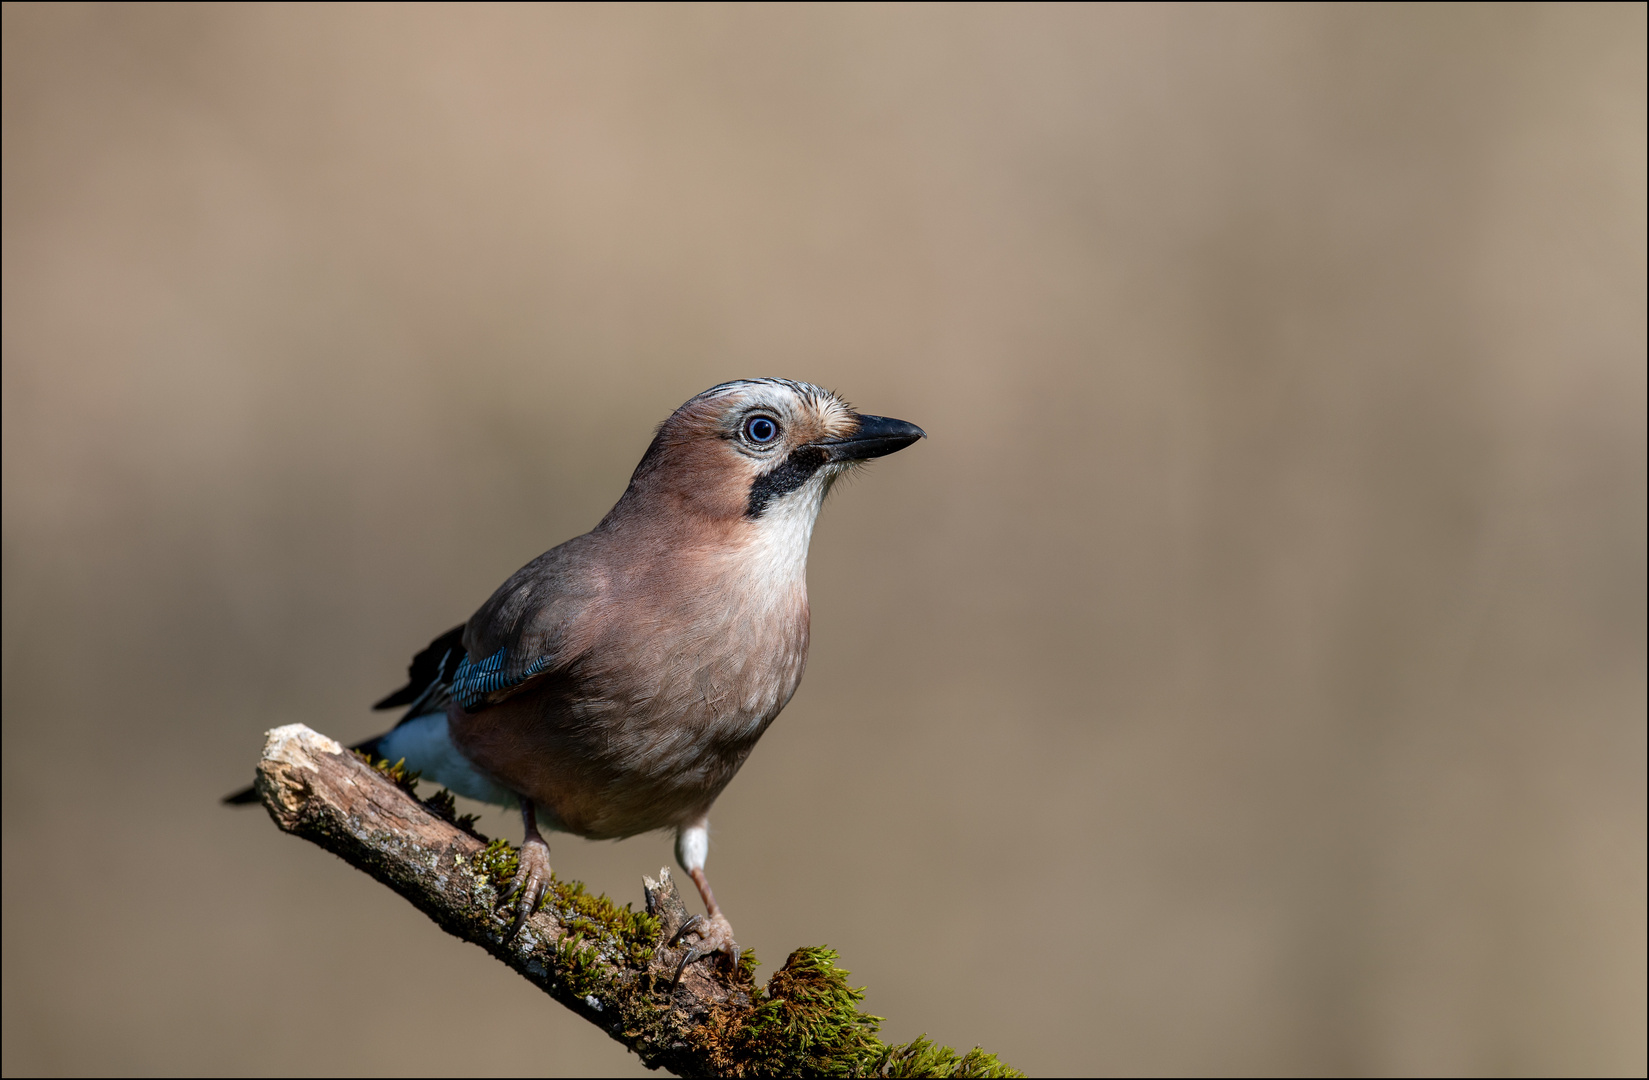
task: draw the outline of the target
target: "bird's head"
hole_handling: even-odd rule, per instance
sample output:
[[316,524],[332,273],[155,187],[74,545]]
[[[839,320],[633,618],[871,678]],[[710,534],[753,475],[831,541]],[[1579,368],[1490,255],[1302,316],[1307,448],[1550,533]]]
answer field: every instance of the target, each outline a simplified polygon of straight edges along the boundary
[[922,429],[904,421],[857,413],[835,393],[807,383],[772,378],[735,381],[718,385],[690,399],[665,420],[636,470],[624,500],[686,513],[700,520],[756,523],[767,528],[791,520],[809,530],[829,487],[841,473],[872,458],[892,453],[926,437]]

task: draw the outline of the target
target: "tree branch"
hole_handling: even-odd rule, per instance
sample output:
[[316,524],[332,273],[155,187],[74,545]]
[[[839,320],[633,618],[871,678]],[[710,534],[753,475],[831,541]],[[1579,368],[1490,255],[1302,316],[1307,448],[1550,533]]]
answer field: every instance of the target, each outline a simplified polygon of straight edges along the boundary
[[877,1038],[880,1020],[856,1009],[863,992],[849,987],[832,950],[798,948],[763,990],[751,977],[756,961],[749,951],[731,973],[713,957],[688,966],[672,993],[672,983],[685,948],[666,944],[688,916],[668,869],[643,884],[647,908],[639,913],[558,878],[514,941],[506,941],[510,910],[500,905],[500,891],[516,870],[516,851],[502,840],[489,842],[454,814],[454,799],[443,790],[425,801],[415,797],[416,779],[387,764],[373,765],[302,724],[270,730],[257,774],[256,792],[281,830],[312,841],[389,886],[451,934],[479,946],[638,1055],[644,1064],[686,1076],[776,1076],[799,1075],[988,1077],[1021,1075],[977,1048],[964,1055],[924,1039],[893,1047]]

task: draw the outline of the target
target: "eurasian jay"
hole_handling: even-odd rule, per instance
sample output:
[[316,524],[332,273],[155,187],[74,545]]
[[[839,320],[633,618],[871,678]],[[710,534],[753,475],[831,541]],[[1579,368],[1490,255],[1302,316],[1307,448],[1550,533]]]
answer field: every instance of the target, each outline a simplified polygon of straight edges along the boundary
[[[440,636],[412,660],[408,683],[374,708],[407,707],[397,727],[356,747],[405,766],[467,798],[520,808],[525,830],[517,874],[504,896],[516,902],[512,936],[540,901],[550,881],[549,849],[540,829],[603,840],[674,828],[676,857],[701,894],[708,915],[685,930],[695,939],[682,965],[719,950],[736,962],[738,948],[705,874],[710,808],[801,682],[810,639],[805,565],[814,521],[834,480],[856,464],[900,450],[926,435],[905,421],[856,413],[832,391],[786,379],[725,382],[691,398],[662,423],[618,502],[594,529],[542,554],[506,580],[466,623]],[[227,801],[254,802],[250,790]]]

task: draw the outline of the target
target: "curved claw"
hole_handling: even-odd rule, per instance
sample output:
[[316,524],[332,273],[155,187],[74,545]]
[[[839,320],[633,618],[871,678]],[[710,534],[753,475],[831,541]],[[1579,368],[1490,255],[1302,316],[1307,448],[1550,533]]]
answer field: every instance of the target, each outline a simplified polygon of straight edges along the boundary
[[675,972],[669,990],[669,995],[673,997],[679,985],[685,969],[688,964],[702,957],[699,950],[690,948],[684,952]]
[[668,943],[669,946],[673,947],[679,944],[685,935],[693,931],[694,927],[704,919],[701,915],[693,914],[687,919],[672,937]]
[[515,900],[516,915],[505,937],[506,942],[513,941],[531,914],[536,911],[547,890],[551,874],[548,847],[542,840],[529,839],[520,847],[518,871],[501,896],[504,901]]
[[719,914],[707,918],[693,914],[671,938],[670,945],[675,947],[689,932],[698,939],[684,954],[678,965],[670,987],[670,995],[674,995],[687,966],[715,953],[720,952],[725,954],[731,966],[737,967],[739,953],[729,922]]

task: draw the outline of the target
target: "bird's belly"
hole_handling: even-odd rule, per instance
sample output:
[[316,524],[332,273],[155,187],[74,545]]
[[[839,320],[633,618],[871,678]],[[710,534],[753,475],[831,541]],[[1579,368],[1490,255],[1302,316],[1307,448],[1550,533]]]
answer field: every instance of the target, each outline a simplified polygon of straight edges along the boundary
[[[605,635],[580,644],[575,661],[472,715],[453,705],[449,712],[453,740],[470,760],[513,790],[543,807],[559,829],[594,838],[613,838],[687,824],[703,816],[799,685],[808,652],[805,589],[785,591],[731,582],[702,595],[692,591],[607,619]],[[768,602],[772,593],[782,595],[783,603]]]
[[538,695],[523,695],[472,715],[453,708],[450,720],[454,741],[479,768],[540,807],[548,827],[594,839],[618,838],[689,823],[704,814],[741,765],[782,703],[756,713],[655,715],[646,710],[626,710],[609,702],[534,700]]

